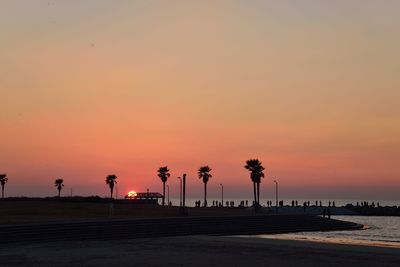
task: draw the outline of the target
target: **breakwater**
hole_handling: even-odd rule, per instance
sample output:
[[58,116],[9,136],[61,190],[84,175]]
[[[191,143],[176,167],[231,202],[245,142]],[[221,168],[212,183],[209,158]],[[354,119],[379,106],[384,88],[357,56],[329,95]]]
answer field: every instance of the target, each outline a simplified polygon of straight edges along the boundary
[[184,217],[141,219],[107,220],[86,221],[74,222],[66,222],[14,225],[6,225],[0,226],[0,245],[19,242],[43,242],[77,240],[96,240],[123,239],[191,235],[246,235],[261,234],[284,233],[306,231],[318,231],[341,230],[361,229],[363,226],[355,223],[323,218],[318,216],[306,215],[253,215],[251,216]]

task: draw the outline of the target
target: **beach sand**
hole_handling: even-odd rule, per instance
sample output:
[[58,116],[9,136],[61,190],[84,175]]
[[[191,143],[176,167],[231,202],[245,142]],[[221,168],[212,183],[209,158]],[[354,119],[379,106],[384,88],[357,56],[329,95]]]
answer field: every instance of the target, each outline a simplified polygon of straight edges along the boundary
[[390,248],[309,242],[303,241],[266,239],[254,237],[186,236],[180,237],[152,238],[128,240],[98,241],[75,241],[34,244],[15,244],[10,247],[0,246],[0,266],[120,266],[253,266],[391,266],[400,266],[400,249]]

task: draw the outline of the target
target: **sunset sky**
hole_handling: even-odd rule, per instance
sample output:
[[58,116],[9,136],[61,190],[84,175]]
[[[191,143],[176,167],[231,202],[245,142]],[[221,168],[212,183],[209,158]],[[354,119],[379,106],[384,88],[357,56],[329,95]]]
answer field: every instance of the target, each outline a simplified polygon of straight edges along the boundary
[[186,172],[188,176],[188,193],[192,197],[201,197],[203,186],[196,173],[199,166],[206,164],[211,165],[213,176],[209,183],[210,196],[219,196],[219,183],[224,183],[227,197],[253,197],[249,174],[243,167],[248,158],[259,158],[267,170],[261,191],[264,197],[273,197],[273,179],[279,180],[282,197],[400,199],[400,1],[153,1],[71,0],[49,1],[0,0],[0,173],[7,173],[9,180],[6,189],[6,196],[54,196],[57,192],[52,182],[59,177],[65,180],[64,195],[72,188],[76,195],[106,195],[108,191],[104,179],[109,173],[118,175],[118,187],[121,195],[131,190],[142,191],[147,189],[162,192],[162,185],[156,174],[158,167],[168,164],[172,175],[170,179],[171,197],[179,193],[177,177]]

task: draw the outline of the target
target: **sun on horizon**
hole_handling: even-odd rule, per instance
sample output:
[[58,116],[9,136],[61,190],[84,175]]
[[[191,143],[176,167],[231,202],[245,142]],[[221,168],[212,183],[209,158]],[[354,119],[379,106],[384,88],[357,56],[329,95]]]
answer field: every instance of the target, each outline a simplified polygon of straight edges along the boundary
[[136,197],[137,195],[138,194],[134,191],[132,190],[128,192],[127,196],[130,198]]

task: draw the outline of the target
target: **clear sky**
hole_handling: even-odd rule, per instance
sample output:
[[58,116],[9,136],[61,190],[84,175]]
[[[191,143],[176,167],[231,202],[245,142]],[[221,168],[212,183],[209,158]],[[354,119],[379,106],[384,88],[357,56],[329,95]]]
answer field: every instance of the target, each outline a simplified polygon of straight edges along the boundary
[[214,169],[209,185],[210,195],[219,195],[219,183],[225,184],[227,197],[252,197],[252,191],[249,175],[243,167],[247,159],[257,157],[265,164],[266,174],[262,187],[263,196],[273,196],[273,179],[280,181],[282,197],[370,198],[395,199],[400,190],[400,1],[131,1],[71,0],[47,1],[0,0],[0,171],[9,174],[6,195],[46,196],[55,194],[54,179],[60,177],[65,180],[65,194],[72,188],[77,195],[106,195],[105,175],[113,173],[117,174],[121,194],[131,189],[161,191],[161,183],[155,174],[158,166],[167,165],[171,168],[171,195],[178,193],[176,176],[188,173],[189,194],[194,197],[201,196],[202,184],[196,176],[196,168],[206,163]]

